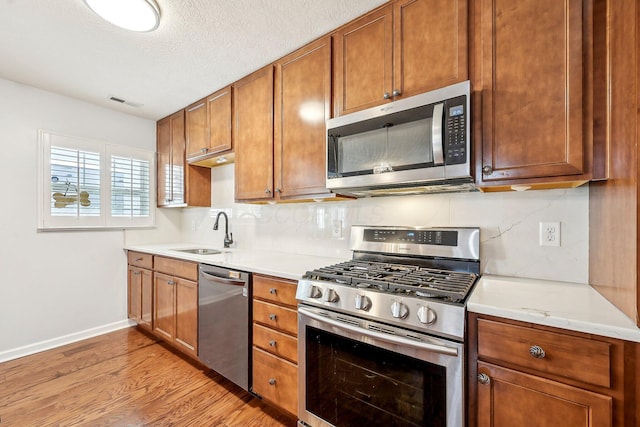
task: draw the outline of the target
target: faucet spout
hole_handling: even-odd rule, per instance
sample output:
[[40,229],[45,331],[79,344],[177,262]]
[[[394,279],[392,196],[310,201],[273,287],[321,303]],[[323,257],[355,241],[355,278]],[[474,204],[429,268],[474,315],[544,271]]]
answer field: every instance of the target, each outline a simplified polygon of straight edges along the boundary
[[219,226],[219,221],[221,214],[224,218],[225,220],[225,228],[224,247],[228,249],[233,242],[233,233],[229,234],[228,229],[229,222],[228,217],[224,211],[220,211],[217,215],[213,226],[213,230],[218,230]]

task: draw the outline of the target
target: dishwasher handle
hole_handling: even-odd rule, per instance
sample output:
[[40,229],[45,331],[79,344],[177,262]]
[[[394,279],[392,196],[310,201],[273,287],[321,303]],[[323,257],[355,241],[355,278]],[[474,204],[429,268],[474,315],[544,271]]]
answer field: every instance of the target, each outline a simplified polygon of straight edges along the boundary
[[246,282],[242,280],[238,280],[230,279],[225,278],[214,275],[211,274],[201,270],[200,272],[204,278],[208,280],[209,281],[225,285],[230,285],[245,286]]

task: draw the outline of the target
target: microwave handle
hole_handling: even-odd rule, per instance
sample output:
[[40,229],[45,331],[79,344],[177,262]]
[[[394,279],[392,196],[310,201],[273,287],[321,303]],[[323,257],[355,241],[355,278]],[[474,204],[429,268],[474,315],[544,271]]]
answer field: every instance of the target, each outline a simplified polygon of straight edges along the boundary
[[433,157],[434,165],[444,165],[443,139],[442,131],[443,119],[443,108],[444,104],[441,103],[434,105],[432,121],[432,143]]

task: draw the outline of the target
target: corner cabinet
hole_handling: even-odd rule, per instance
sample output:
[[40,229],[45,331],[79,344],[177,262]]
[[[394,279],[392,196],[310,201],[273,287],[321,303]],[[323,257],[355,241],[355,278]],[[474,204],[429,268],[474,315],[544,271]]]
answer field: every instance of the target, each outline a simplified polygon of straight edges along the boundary
[[154,304],[153,311],[153,333],[188,355],[197,358],[198,327],[198,263],[156,256],[154,260],[155,269],[153,285]]
[[210,169],[186,164],[185,151],[185,114],[182,110],[157,122],[157,207],[210,206],[211,176]]
[[128,318],[134,321],[141,327],[149,331],[152,331],[152,306],[153,294],[152,290],[153,284],[153,256],[148,254],[130,251],[127,253],[128,263]]
[[253,358],[252,391],[271,403],[296,416],[298,407],[297,348],[297,313],[295,296],[297,283],[293,281],[255,274],[253,278]]
[[337,116],[372,107],[397,99],[414,95],[466,80],[468,76],[467,0],[400,0],[376,10],[338,30],[334,35],[335,59],[334,84],[334,111]]
[[634,344],[609,338],[470,313],[469,324],[470,339],[468,379],[470,398],[469,426],[501,426],[534,425],[541,427],[555,427],[560,423],[566,427],[600,427],[629,425],[634,415],[626,405],[635,395],[633,380],[627,380],[633,373],[634,366],[628,373],[624,361],[634,358]]
[[233,85],[233,134],[235,150],[235,201],[269,201],[274,195],[273,178],[273,66],[270,65],[240,80]]
[[554,183],[558,186],[577,186],[592,178],[593,162],[592,98],[593,78],[593,0],[479,0],[471,5],[471,76],[473,95],[473,130],[476,150],[476,178],[478,186],[488,188],[502,185]]

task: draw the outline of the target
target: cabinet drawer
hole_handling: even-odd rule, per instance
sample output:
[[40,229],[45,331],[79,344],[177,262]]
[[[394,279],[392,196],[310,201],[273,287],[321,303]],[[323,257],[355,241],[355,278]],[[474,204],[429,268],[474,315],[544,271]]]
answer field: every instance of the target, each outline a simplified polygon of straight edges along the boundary
[[[501,323],[484,319],[478,319],[478,354],[480,359],[491,359],[535,370],[541,372],[575,380],[599,386],[610,387],[610,344],[605,342],[560,333],[537,330],[525,327]],[[537,347],[544,351],[544,355],[540,354],[536,358],[532,353]]]
[[186,261],[156,256],[155,259],[155,270],[172,276],[181,277],[193,281],[198,281],[198,264],[193,262]]
[[296,301],[295,297],[297,286],[296,282],[283,279],[254,275],[253,282],[253,297],[291,306],[296,306]]
[[292,309],[286,308],[262,301],[254,300],[253,303],[253,320],[264,325],[284,331],[297,336],[297,311]]
[[153,256],[149,254],[145,253],[138,252],[128,251],[128,264],[147,269],[153,269]]
[[254,392],[289,412],[293,414],[297,414],[298,398],[298,389],[297,366],[289,362],[254,347],[253,350],[253,383],[252,388]]
[[254,323],[253,328],[253,345],[259,347],[264,350],[277,356],[285,358],[297,364],[297,339],[293,337]]

